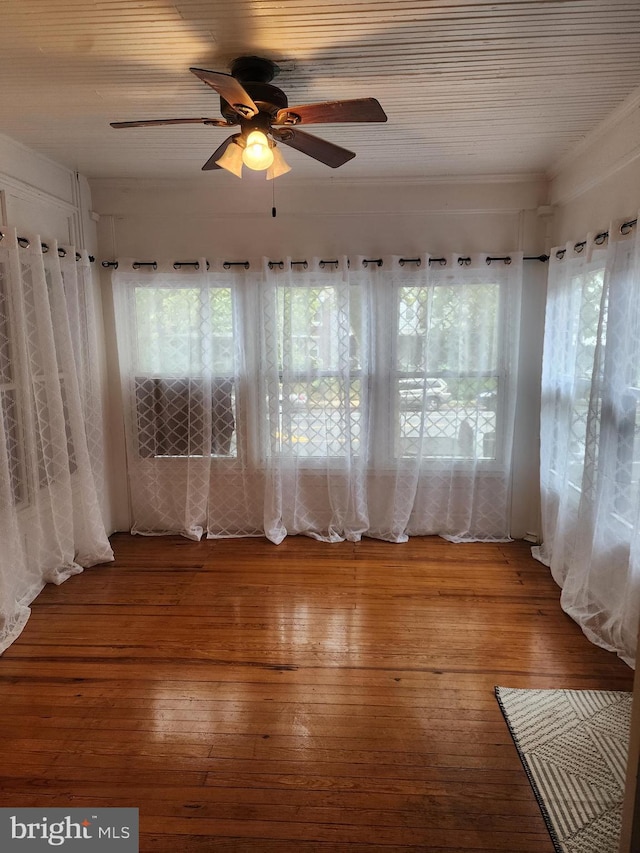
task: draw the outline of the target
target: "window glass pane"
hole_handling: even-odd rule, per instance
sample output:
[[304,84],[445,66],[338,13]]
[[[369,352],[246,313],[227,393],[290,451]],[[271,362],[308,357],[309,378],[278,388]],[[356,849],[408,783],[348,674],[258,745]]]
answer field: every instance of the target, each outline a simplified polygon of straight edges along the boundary
[[200,288],[152,287],[138,287],[135,296],[137,347],[137,372],[153,375],[172,375],[185,376],[200,375],[205,371],[221,376],[229,376],[234,374],[233,341],[233,314],[231,288],[214,288],[206,291]]
[[637,497],[640,492],[640,387],[629,389],[628,393],[623,396],[620,416],[618,420],[618,441],[616,451],[616,470],[614,503],[615,511],[630,524],[634,524],[637,513]]
[[607,304],[601,307],[604,277],[604,272],[600,270],[576,276],[572,282],[574,324],[571,334],[571,345],[568,349],[569,357],[573,357],[573,363],[566,364],[565,375],[571,390],[570,433],[568,468],[569,481],[577,488],[581,488],[585,461],[587,426],[591,388],[594,372],[594,359],[602,311],[602,326],[601,333],[603,347],[606,341]]
[[[461,380],[422,379],[398,380],[397,409],[396,456],[420,456],[427,458],[496,459],[496,427],[498,396],[498,382],[496,377],[479,381]],[[474,395],[475,389],[483,389]]]
[[397,369],[406,372],[427,370],[431,375],[446,372],[477,374],[483,371],[495,371],[498,365],[500,285],[490,283],[446,285],[431,287],[402,287],[399,294],[397,356]]
[[274,433],[276,452],[301,457],[337,457],[358,455],[361,450],[361,411],[362,381],[359,377],[349,380],[342,380],[335,376],[324,376],[310,381],[284,382],[280,384],[278,423]]
[[234,375],[234,339],[232,294],[230,288],[215,288],[208,291],[209,303],[209,314],[212,333],[211,346],[211,370],[214,376],[224,377],[230,377]]
[[286,287],[278,290],[279,334],[279,357],[283,370],[294,372],[334,372],[345,363],[345,354],[352,367],[360,363],[360,342],[358,334],[360,311],[360,287],[349,287],[349,306],[339,304],[339,294],[335,287]]
[[502,405],[499,395],[499,350],[500,286],[492,283],[400,288],[399,292],[394,399],[396,416],[395,456],[420,456],[426,458],[496,459],[497,414]]
[[338,457],[356,455],[361,451],[361,407],[362,403],[361,354],[361,292],[359,287],[351,286],[346,290],[329,286],[307,287],[294,286],[280,288],[277,295],[278,325],[278,351],[280,379],[277,423],[270,428],[272,450],[280,454],[301,457]]
[[148,287],[136,289],[137,368],[143,373],[167,375],[188,375],[193,371],[200,372],[202,368],[199,330],[200,290],[193,288],[187,289]]

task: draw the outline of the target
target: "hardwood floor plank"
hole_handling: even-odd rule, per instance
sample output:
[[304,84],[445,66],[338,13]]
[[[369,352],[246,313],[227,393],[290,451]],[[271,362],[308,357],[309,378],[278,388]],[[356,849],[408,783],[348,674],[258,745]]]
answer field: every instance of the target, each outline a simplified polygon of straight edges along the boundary
[[262,539],[192,542],[178,537],[154,538],[113,536],[116,561],[42,590],[23,634],[0,658],[0,807],[139,807],[142,853],[208,853],[213,850],[254,853],[345,853],[423,850],[441,853],[552,853],[553,846],[494,695],[494,686],[631,690],[634,673],[618,659],[590,643],[559,607],[559,591],[546,568],[532,559],[526,542],[453,545],[436,537],[416,537],[399,546],[372,540],[327,544],[296,536],[276,547]]

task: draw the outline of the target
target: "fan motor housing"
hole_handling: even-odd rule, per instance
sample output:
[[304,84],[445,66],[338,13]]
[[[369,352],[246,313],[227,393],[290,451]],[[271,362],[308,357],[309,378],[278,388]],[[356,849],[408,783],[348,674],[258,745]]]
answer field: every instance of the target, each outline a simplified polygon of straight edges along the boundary
[[[251,97],[261,113],[265,113],[272,119],[280,109],[285,109],[288,105],[288,99],[284,92],[280,89],[268,83],[258,82],[242,82],[246,91]],[[227,101],[221,98],[221,112],[224,118],[233,123],[237,122],[238,116],[237,111],[230,106]]]
[[243,84],[253,82],[270,83],[280,70],[278,66],[272,61],[263,57],[251,56],[244,56],[236,58],[232,62],[230,68],[231,75]]

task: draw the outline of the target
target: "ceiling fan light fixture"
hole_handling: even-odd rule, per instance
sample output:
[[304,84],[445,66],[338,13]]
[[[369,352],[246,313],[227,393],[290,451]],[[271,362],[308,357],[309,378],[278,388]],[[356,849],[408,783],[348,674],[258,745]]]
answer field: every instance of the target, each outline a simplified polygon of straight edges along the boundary
[[274,155],[273,151],[269,145],[269,141],[266,135],[260,130],[254,130],[249,133],[246,141],[246,145],[242,154],[242,162],[249,168],[253,170],[260,171],[267,169],[274,163]]
[[386,122],[387,116],[377,100],[369,97],[298,105],[289,108],[287,95],[280,89],[270,83],[280,69],[270,60],[253,56],[242,56],[233,61],[230,74],[192,67],[190,71],[219,95],[222,117],[148,119],[110,123],[113,128],[122,128],[190,124],[227,128],[239,126],[241,132],[225,140],[214,152],[202,167],[202,172],[223,168],[242,178],[242,164],[255,171],[268,171],[267,179],[271,179],[288,172],[289,168],[275,150],[274,140],[294,149],[334,169],[343,165],[356,156],[354,152],[298,129],[296,125]]
[[242,177],[243,155],[243,149],[233,140],[226,148],[223,154],[216,162],[217,165],[240,178]]
[[274,157],[272,165],[268,169],[266,177],[267,180],[272,180],[290,171],[291,169],[280,152],[279,148],[274,145],[272,149],[271,149]]

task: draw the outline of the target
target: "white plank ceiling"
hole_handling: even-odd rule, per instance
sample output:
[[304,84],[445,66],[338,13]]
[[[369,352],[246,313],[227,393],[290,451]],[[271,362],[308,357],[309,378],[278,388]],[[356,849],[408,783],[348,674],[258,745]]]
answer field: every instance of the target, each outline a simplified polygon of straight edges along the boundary
[[543,175],[640,86],[640,0],[430,0],[177,0],[0,0],[0,132],[90,177],[193,177],[230,131],[197,125],[113,130],[108,122],[150,118],[219,116],[219,97],[187,70],[191,65],[226,72],[233,58],[251,54],[275,60],[282,70],[273,82],[287,93],[290,104],[363,97],[377,97],[388,115],[389,123],[308,126],[303,128],[356,152],[356,158],[335,171],[294,150],[283,149],[297,177],[392,178],[492,175]]

